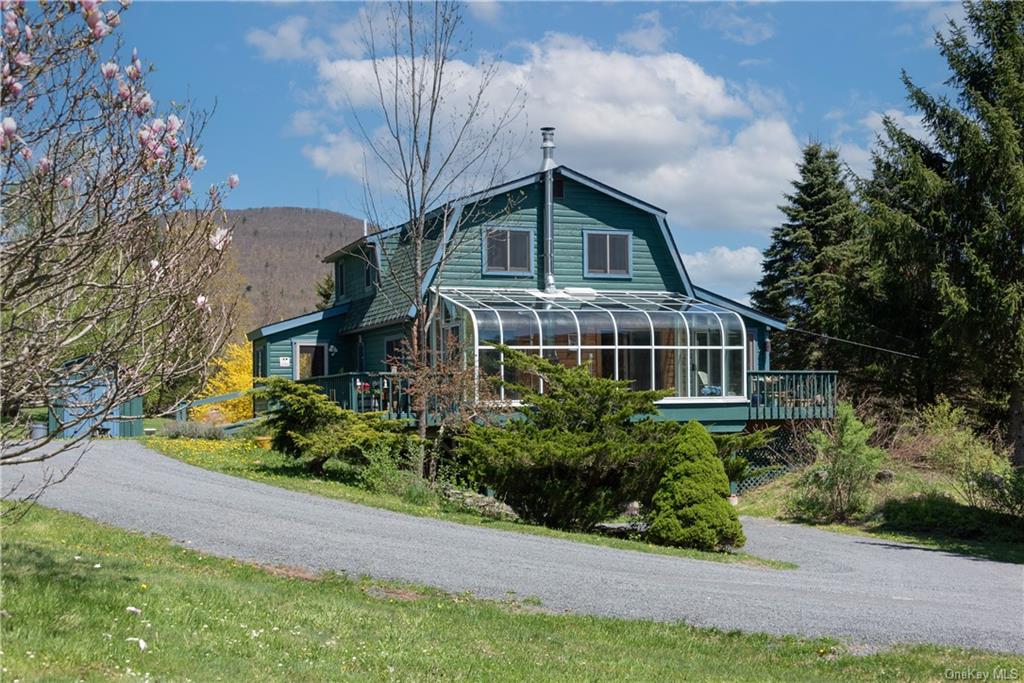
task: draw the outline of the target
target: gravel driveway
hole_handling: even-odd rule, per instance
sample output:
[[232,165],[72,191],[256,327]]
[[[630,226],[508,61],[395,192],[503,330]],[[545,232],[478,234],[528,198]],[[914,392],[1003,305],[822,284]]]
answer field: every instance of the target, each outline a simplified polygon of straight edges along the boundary
[[[153,452],[135,441],[96,441],[68,480],[47,490],[41,503],[130,529],[161,534],[203,552],[250,561],[331,570],[425,584],[456,592],[469,591],[487,598],[536,596],[547,609],[630,618],[686,622],[693,625],[772,633],[836,637],[848,642],[874,645],[902,642],[937,643],[1024,653],[1024,566],[970,558],[881,540],[839,534],[762,519],[743,518],[750,554],[798,563],[799,570],[776,570],[640,553],[414,517],[293,492],[193,467]],[[42,474],[41,466],[18,467],[31,481]],[[67,465],[75,458],[67,453],[50,461],[48,467]]]

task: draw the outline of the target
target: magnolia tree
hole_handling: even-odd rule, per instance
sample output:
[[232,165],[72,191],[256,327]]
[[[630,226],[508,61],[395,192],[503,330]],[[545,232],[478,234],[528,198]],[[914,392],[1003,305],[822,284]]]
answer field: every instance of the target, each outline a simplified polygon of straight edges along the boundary
[[[111,418],[117,406],[161,386],[202,375],[231,328],[234,303],[207,290],[232,233],[220,223],[222,195],[239,183],[236,175],[199,191],[197,174],[206,163],[199,140],[207,115],[181,103],[160,104],[146,86],[149,67],[137,51],[126,54],[115,34],[128,2],[102,4],[96,1],[23,3],[3,0],[2,132],[0,138],[3,225],[0,234],[0,405],[4,418],[0,432],[0,465],[11,465],[44,460],[90,436],[99,422]],[[28,439],[23,414],[44,406],[57,421],[57,430],[76,437],[49,443],[52,438]],[[3,493],[8,496],[17,477],[7,477]]]

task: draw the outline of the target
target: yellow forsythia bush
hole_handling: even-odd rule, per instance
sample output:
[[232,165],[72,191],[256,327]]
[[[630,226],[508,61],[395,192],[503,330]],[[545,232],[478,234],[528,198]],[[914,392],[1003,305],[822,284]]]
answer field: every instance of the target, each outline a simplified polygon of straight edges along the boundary
[[[252,353],[250,344],[229,344],[222,356],[213,360],[214,370],[202,392],[200,398],[247,390],[252,388]],[[202,420],[214,412],[219,412],[225,422],[231,423],[251,418],[253,414],[253,407],[251,395],[227,401],[200,406],[192,409],[191,419]]]

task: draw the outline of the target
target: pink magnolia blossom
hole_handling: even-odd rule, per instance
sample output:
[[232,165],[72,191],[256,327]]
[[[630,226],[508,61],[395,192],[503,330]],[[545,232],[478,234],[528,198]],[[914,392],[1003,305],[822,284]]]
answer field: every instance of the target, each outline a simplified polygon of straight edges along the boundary
[[230,231],[224,227],[218,227],[210,236],[209,240],[211,248],[220,251],[224,249],[230,241],[231,237]]
[[238,174],[232,174],[228,176],[227,182],[230,189],[235,189],[239,184],[240,180]]
[[154,133],[158,135],[162,133],[165,129],[166,125],[162,118],[156,118],[150,123],[150,127]]
[[107,62],[101,65],[100,70],[104,78],[108,80],[112,79],[119,72],[119,67],[116,63],[111,61],[112,62]]
[[32,41],[33,35],[33,31],[30,25],[26,25],[24,28],[25,37],[27,41]]
[[7,36],[14,37],[18,35],[19,29],[16,22],[12,19],[7,19],[4,24],[4,32]]
[[86,16],[86,23],[90,28],[94,28],[103,18],[103,14],[99,10],[94,10],[88,12]]
[[10,137],[13,137],[16,132],[18,127],[16,122],[13,118],[8,116],[3,119],[2,124],[2,128],[5,134]]
[[165,142],[170,149],[173,150],[177,149],[179,142],[176,137],[177,136],[171,135],[166,135],[165,138]]
[[131,97],[131,90],[128,85],[122,82],[118,86],[118,96],[121,100],[128,101]]
[[51,160],[45,156],[41,157],[37,163],[37,168],[40,173],[44,174],[48,173],[51,167]]
[[167,149],[162,145],[158,145],[154,151],[153,149],[153,155],[156,159],[161,160],[165,158],[167,153]]
[[79,0],[84,13],[91,13],[93,9],[97,7],[99,3],[98,0]]
[[192,164],[195,170],[200,170],[205,166],[207,162],[206,158],[202,155],[197,155]]
[[73,180],[71,176],[65,176],[60,182],[60,186],[65,189],[70,188],[72,184]]
[[34,97],[29,97],[26,101],[27,104],[27,108],[31,110],[33,107],[36,100],[36,97],[32,96]]
[[216,185],[215,184],[211,184],[208,191],[211,198],[216,198],[216,197],[218,193],[218,189]]
[[140,143],[146,144],[149,140],[152,134],[152,132],[148,126],[142,125],[139,130],[137,135]]
[[30,66],[32,62],[30,56],[26,53],[20,50],[15,56],[14,61],[18,66],[22,67],[26,67]]
[[100,39],[108,35],[111,30],[109,26],[104,22],[98,22],[92,29],[92,33],[95,38]]
[[19,96],[24,86],[18,81],[14,81],[8,84],[8,88],[11,93],[15,98]]
[[134,102],[133,109],[137,115],[143,115],[150,111],[154,104],[151,96],[147,93],[143,93],[143,95]]
[[180,119],[174,114],[169,114],[167,121],[167,130],[169,134],[174,134],[181,129],[182,123]]
[[116,12],[111,10],[106,13],[106,20],[108,24],[112,27],[117,27],[120,23],[120,15]]
[[126,9],[131,6],[132,2],[132,0],[120,0],[120,4],[122,8]]
[[31,149],[27,147],[23,147],[20,151],[21,156],[27,161],[27,160],[31,159],[33,153]]
[[178,186],[183,192],[191,193],[192,187],[191,180],[187,177],[183,177],[178,181]]

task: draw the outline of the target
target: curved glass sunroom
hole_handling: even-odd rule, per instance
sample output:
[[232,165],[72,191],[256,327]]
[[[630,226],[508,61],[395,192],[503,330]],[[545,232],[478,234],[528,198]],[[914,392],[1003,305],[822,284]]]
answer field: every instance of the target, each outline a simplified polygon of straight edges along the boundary
[[[675,293],[569,289],[550,294],[534,290],[445,287],[435,291],[442,299],[435,325],[435,340],[441,340],[452,334],[460,340],[467,357],[483,375],[499,376],[507,382],[526,384],[537,379],[515,376],[512,369],[504,366],[501,352],[491,345],[501,344],[566,365],[588,365],[595,375],[630,381],[635,389],[672,390],[669,400],[716,401],[738,401],[744,399],[747,364],[744,323],[737,313]],[[508,388],[502,390],[503,399],[514,401],[517,397]]]

